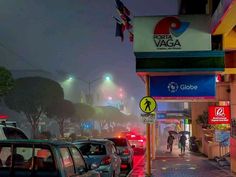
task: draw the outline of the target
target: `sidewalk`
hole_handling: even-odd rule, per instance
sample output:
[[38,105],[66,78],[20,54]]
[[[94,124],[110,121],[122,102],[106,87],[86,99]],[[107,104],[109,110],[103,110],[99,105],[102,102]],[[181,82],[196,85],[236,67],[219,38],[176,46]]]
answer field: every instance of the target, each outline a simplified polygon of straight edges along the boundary
[[[155,160],[152,161],[152,169],[151,169],[153,177],[236,177],[236,174],[232,174],[229,167],[219,167],[216,162],[209,160],[206,157],[199,154],[187,152],[184,156],[179,156],[179,149],[175,149],[174,148],[173,153],[169,153],[162,149],[157,152],[158,155]],[[139,163],[134,166],[134,168],[129,175],[129,177],[145,177],[145,171],[146,173],[145,166],[145,156]]]

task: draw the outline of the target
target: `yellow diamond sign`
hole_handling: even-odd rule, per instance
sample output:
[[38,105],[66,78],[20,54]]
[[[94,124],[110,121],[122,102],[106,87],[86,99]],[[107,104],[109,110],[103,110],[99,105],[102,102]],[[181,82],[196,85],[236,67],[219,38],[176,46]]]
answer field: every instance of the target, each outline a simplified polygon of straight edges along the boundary
[[141,110],[146,113],[150,113],[154,111],[155,110],[157,105],[155,99],[151,97],[147,96],[145,98],[144,96],[141,100],[139,105]]

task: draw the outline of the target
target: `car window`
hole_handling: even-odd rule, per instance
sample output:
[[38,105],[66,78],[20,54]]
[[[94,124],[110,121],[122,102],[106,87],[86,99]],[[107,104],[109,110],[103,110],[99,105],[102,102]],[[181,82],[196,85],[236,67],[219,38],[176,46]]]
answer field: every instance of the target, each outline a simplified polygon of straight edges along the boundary
[[20,130],[12,127],[3,127],[3,130],[5,135],[7,139],[28,139],[26,135]]
[[6,165],[10,167],[13,160],[13,166],[14,168],[27,169],[32,169],[32,165],[31,167],[32,162],[33,148],[31,147],[15,147],[15,153],[14,153],[12,158],[10,155],[6,161]]
[[126,139],[120,139],[110,138],[112,139],[108,139],[114,142],[116,146],[127,146],[127,142]]
[[74,166],[73,161],[68,148],[60,148],[60,152],[62,157],[63,167],[65,171],[66,175],[66,176],[70,176],[75,174],[74,170]]
[[81,143],[83,144],[79,144],[78,146],[80,150],[83,155],[106,155],[106,150],[105,145],[97,143]]
[[77,173],[79,173],[79,169],[85,169],[86,167],[84,160],[79,151],[75,148],[71,148],[72,157],[74,161],[76,172]]
[[6,162],[7,158],[11,155],[11,147],[9,146],[0,146],[0,168],[3,167],[8,167],[6,166]]
[[44,148],[35,148],[34,157],[35,157],[34,161],[35,165],[33,166],[35,166],[35,170],[52,171],[53,171],[57,168],[55,168],[55,164],[53,156],[49,148],[42,147]]

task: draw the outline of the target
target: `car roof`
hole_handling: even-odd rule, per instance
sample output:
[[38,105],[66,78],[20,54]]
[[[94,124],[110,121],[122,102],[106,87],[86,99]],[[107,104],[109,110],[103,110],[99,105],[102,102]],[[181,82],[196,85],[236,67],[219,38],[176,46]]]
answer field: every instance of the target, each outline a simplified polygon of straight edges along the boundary
[[12,128],[19,129],[19,128],[12,125],[6,125],[0,124],[0,127]]
[[63,141],[59,141],[55,140],[57,141],[47,140],[43,140],[27,139],[10,139],[8,140],[0,140],[0,144],[22,144],[20,145],[27,144],[35,144],[46,145],[59,146],[66,145],[70,145],[73,143]]
[[107,138],[105,139],[112,140],[127,140],[127,138],[121,137],[122,138],[116,137],[109,137],[111,138]]
[[83,139],[81,140],[77,140],[73,142],[74,144],[81,143],[90,143],[88,142],[97,143],[106,143],[111,141],[107,139]]

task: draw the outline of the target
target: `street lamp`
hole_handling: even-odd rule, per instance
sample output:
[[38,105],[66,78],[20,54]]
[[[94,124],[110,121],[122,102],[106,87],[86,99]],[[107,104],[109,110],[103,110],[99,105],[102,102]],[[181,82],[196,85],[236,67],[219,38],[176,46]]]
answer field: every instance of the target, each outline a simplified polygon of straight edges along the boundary
[[78,77],[75,78],[79,80],[80,80],[88,85],[88,98],[87,100],[89,104],[92,104],[93,100],[92,99],[91,88],[92,84],[96,83],[95,82],[103,79],[104,80],[107,82],[111,81],[111,75],[106,74],[105,76],[96,78],[97,79],[92,80],[88,80],[88,81],[82,78]]
[[68,79],[68,81],[72,81],[73,79],[73,77],[71,75]]
[[105,77],[106,81],[110,81],[112,79],[108,76]]

